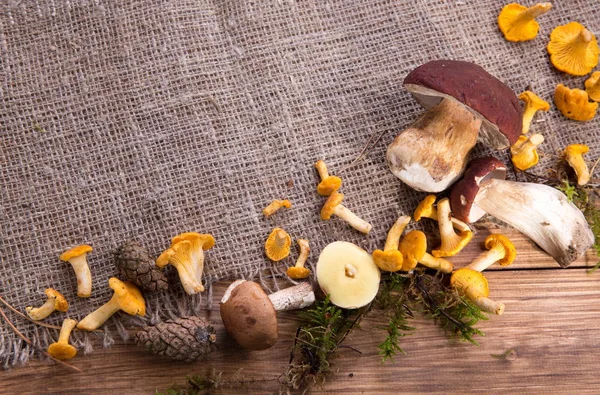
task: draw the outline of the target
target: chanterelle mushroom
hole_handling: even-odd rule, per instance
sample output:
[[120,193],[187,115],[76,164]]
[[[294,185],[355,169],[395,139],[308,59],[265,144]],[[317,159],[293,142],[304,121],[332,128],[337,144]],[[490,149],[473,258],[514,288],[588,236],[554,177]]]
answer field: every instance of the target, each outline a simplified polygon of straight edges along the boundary
[[[192,263],[193,272],[197,282],[201,284],[202,280],[202,276],[205,258],[204,251],[211,249],[215,243],[214,237],[210,234],[202,234],[194,232],[186,232],[175,236],[172,240],[171,248],[178,243],[185,240],[190,241],[191,245],[191,254],[190,256]],[[204,289],[202,285],[201,293]]]
[[68,318],[63,321],[60,332],[58,341],[50,345],[47,351],[50,355],[57,359],[62,360],[66,360],[71,359],[77,355],[77,349],[73,346],[69,344],[69,338],[72,331],[75,327],[77,325],[77,321]]
[[537,111],[548,111],[550,107],[549,103],[542,99],[531,91],[525,91],[519,95],[519,99],[525,103],[525,109],[523,113],[523,119],[522,134],[527,135],[529,131],[532,120]]
[[92,281],[91,274],[86,257],[88,253],[93,251],[92,247],[88,245],[80,245],[69,250],[60,255],[59,260],[69,262],[72,266],[76,276],[77,282],[77,294],[79,297],[86,298],[91,296]]
[[263,209],[263,214],[267,217],[268,217],[276,212],[282,208],[291,208],[292,206],[291,202],[287,199],[283,200],[275,199],[267,206]]
[[518,42],[532,40],[537,36],[539,29],[539,25],[535,19],[539,16],[544,14],[552,8],[552,3],[539,3],[531,7],[526,7],[516,3],[510,3],[502,9],[498,17],[498,24],[500,29],[504,35],[505,39],[512,42]]
[[338,192],[333,192],[326,201],[321,211],[321,220],[329,220],[332,215],[336,215],[346,222],[355,229],[367,235],[372,228],[372,225],[359,217],[340,203],[344,200],[344,195]]
[[594,102],[589,102],[587,92],[583,90],[576,88],[571,89],[561,84],[556,86],[554,100],[556,106],[565,117],[578,121],[588,121],[594,118],[595,115],[598,108],[598,103]]
[[69,305],[65,297],[58,291],[52,288],[46,288],[45,293],[48,298],[46,302],[41,306],[37,308],[34,308],[30,306],[26,307],[26,311],[30,318],[34,320],[41,320],[47,317],[56,310],[63,312],[67,312]]
[[265,242],[265,253],[268,258],[276,262],[286,258],[290,254],[291,239],[290,235],[284,230],[280,228],[274,228],[267,238]]
[[440,257],[434,257],[426,252],[427,246],[427,242],[425,234],[422,231],[414,230],[407,233],[401,240],[399,246],[399,250],[402,254],[404,267],[409,268],[404,270],[409,270],[415,267],[419,263],[430,268],[446,273],[451,273],[455,266],[449,261]]
[[317,187],[317,191],[320,195],[324,196],[328,196],[337,191],[341,187],[342,183],[342,179],[337,176],[333,176],[329,175],[326,165],[323,160],[318,160],[314,165],[318,172],[321,180]]
[[123,282],[113,276],[109,281],[109,286],[114,292],[113,296],[107,303],[88,315],[77,324],[77,328],[88,331],[92,331],[98,328],[117,311],[121,310],[130,315],[135,315],[144,316],[146,311],[145,301],[139,289],[133,283],[127,282]]
[[497,262],[502,266],[507,266],[513,263],[516,256],[516,249],[513,243],[505,236],[501,234],[491,234],[484,240],[484,245],[487,250],[479,255],[475,260],[465,267],[480,272]]
[[483,274],[474,270],[466,268],[462,268],[453,272],[450,281],[451,285],[468,298],[482,310],[491,313],[498,315],[502,315],[505,309],[505,305],[503,303],[494,301],[488,298],[489,294],[489,288],[487,280]]
[[332,303],[342,308],[351,309],[359,308],[368,304],[374,299],[379,289],[380,273],[370,254],[361,248],[349,242],[337,241],[326,246],[322,251],[319,257],[316,268],[316,275],[318,283],[323,292],[329,295]]
[[600,102],[600,71],[594,71],[591,75],[584,83],[586,92],[587,92],[590,99],[596,102]]
[[314,303],[315,296],[311,285],[307,282],[279,291],[267,296],[259,284],[244,280],[237,280],[228,287],[221,301],[220,312],[225,328],[241,347],[251,350],[263,350],[271,347],[277,342],[278,334],[276,311],[299,309],[306,307]]
[[391,272],[395,272],[399,270],[409,271],[416,266],[416,262],[412,267],[406,267],[403,263],[403,255],[398,249],[400,238],[405,228],[410,221],[410,217],[404,215],[399,217],[395,223],[388,232],[384,248],[383,250],[378,249],[373,252],[372,255],[374,263],[382,270]]
[[438,203],[438,227],[440,232],[441,244],[438,248],[432,251],[432,255],[435,257],[447,257],[456,255],[469,243],[473,236],[473,232],[469,230],[461,231],[457,234],[454,229],[451,219],[450,203],[448,198],[443,198]]
[[305,239],[298,239],[297,242],[300,249],[300,254],[296,262],[295,266],[288,268],[286,272],[287,276],[293,279],[303,279],[308,277],[311,273],[310,269],[304,267],[310,252],[309,241]]
[[515,143],[522,130],[522,111],[517,97],[511,89],[477,65],[465,61],[437,60],[421,65],[408,74],[404,81],[404,86],[428,111],[413,124],[398,135],[387,149],[387,161],[393,174],[414,189],[429,192],[437,192],[442,191],[459,178],[464,171],[470,152],[479,138],[494,149],[504,149]]
[[451,193],[451,204],[453,212],[459,218],[471,224],[487,213],[509,224],[529,237],[558,262],[564,268],[583,255],[594,242],[594,237],[582,212],[568,200],[564,194],[555,188],[542,184],[517,182],[505,180],[507,167],[500,161],[492,157],[483,157],[472,161],[463,178],[453,186]]
[[590,179],[590,173],[587,165],[582,155],[589,151],[589,147],[585,145],[581,144],[573,144],[566,147],[564,151],[564,157],[568,164],[572,167],[575,172],[577,176],[577,181],[578,185],[584,185],[588,183]]
[[544,141],[544,137],[540,134],[533,134],[529,136],[521,135],[518,140],[510,149],[511,153],[511,160],[516,169],[524,171],[536,165],[539,160],[539,156],[537,152],[537,147]]
[[577,76],[583,76],[591,72],[598,63],[599,48],[595,36],[581,24],[576,22],[570,22],[568,24],[556,27],[552,32],[550,36],[550,41],[547,46],[547,50],[550,55],[551,63],[559,70]]
[[[413,217],[415,221],[420,221],[421,218],[429,218],[438,221],[438,216],[437,209],[434,205],[436,199],[436,195],[428,195],[421,201],[413,213]],[[471,230],[467,224],[460,220],[452,216],[451,221],[454,228],[460,232],[469,231]]]

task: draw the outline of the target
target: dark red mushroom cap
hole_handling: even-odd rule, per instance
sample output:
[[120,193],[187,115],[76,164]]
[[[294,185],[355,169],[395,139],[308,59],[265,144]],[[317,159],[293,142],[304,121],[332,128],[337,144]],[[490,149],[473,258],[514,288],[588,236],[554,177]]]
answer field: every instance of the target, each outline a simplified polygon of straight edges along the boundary
[[436,105],[444,98],[450,98],[462,103],[483,120],[479,138],[494,149],[504,149],[514,144],[520,135],[522,127],[522,109],[516,94],[502,82],[477,65],[466,61],[446,60],[435,60],[419,66],[407,75],[404,81],[405,88],[412,93],[422,106],[428,109]]
[[503,162],[490,156],[473,159],[467,168],[462,179],[457,182],[452,188],[450,196],[451,211],[455,217],[465,222],[470,223],[475,222],[482,217],[486,213],[474,203],[481,186],[485,185],[486,181],[492,179],[506,179],[506,167]]

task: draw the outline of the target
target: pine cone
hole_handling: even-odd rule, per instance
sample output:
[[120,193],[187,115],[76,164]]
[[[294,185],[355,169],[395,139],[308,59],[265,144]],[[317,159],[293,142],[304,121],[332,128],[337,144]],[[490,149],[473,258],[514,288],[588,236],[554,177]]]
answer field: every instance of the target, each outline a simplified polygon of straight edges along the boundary
[[168,283],[167,279],[160,269],[155,264],[155,262],[146,249],[136,241],[127,241],[117,249],[115,256],[115,260],[121,276],[126,280],[133,282],[143,290],[151,292],[160,291],[168,290]]
[[216,338],[216,332],[213,326],[196,316],[177,318],[176,320],[167,320],[154,326],[147,326],[135,335],[134,340],[139,346],[143,346],[153,353],[171,358],[171,359],[192,362],[199,358],[203,358],[212,352]]

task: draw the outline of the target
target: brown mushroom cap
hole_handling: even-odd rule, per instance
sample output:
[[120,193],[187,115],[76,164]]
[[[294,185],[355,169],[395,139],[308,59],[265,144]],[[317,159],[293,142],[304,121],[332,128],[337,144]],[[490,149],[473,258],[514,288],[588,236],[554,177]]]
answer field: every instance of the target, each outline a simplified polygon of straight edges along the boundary
[[269,298],[258,283],[248,281],[244,281],[234,287],[229,296],[224,297],[221,303],[220,312],[222,320],[227,331],[243,348],[251,350],[264,350],[271,347],[276,343],[278,336],[278,330],[276,312]]
[[522,125],[522,110],[516,94],[502,82],[477,65],[466,61],[446,60],[435,60],[419,66],[407,75],[404,81],[405,88],[427,109],[435,106],[444,98],[453,99],[463,104],[483,120],[479,138],[495,149],[504,149],[515,143],[521,133]]
[[451,211],[455,217],[465,222],[470,223],[475,222],[486,213],[474,204],[475,197],[479,191],[480,187],[486,180],[493,179],[505,179],[506,175],[506,167],[502,161],[490,156],[488,157],[483,157],[472,160],[467,169],[462,179],[457,182],[453,187],[450,195]]

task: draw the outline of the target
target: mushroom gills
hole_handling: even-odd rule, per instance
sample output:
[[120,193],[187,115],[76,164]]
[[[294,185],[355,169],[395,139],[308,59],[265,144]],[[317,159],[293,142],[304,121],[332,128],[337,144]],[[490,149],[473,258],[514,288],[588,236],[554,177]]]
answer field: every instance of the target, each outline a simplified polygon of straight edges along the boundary
[[531,239],[556,260],[562,267],[566,267],[585,253],[594,244],[594,236],[582,212],[568,200],[564,194],[555,188],[546,185],[531,183],[522,183],[497,179],[491,179],[481,184],[482,188],[475,199],[475,204],[484,211],[492,216],[505,222],[520,231]]

